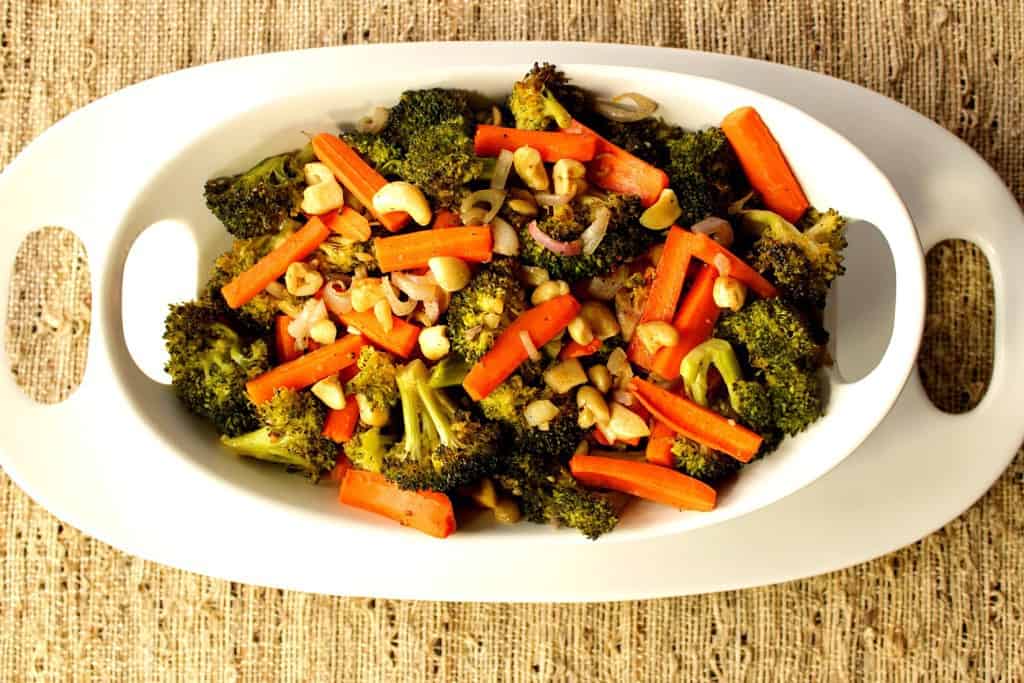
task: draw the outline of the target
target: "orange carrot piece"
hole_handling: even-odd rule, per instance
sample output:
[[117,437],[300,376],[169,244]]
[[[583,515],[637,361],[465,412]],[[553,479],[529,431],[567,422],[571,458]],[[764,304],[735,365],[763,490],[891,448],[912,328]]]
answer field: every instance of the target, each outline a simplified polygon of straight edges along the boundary
[[655,420],[652,426],[645,453],[645,457],[647,461],[658,465],[670,467],[675,463],[671,450],[675,440],[675,432],[659,420]]
[[694,256],[704,262],[713,265],[717,257],[724,257],[729,265],[729,275],[742,282],[763,298],[772,298],[778,296],[778,290],[767,280],[751,267],[729,250],[712,239],[707,234],[684,231],[686,245]]
[[656,202],[662,190],[668,187],[669,181],[667,174],[610,142],[582,124],[574,120],[571,126],[563,130],[570,133],[594,135],[597,141],[595,157],[588,165],[588,179],[599,187],[615,192],[639,196],[644,206],[650,206]]
[[538,150],[544,162],[552,163],[564,158],[585,162],[593,160],[596,152],[597,136],[591,131],[535,131],[482,124],[477,126],[474,142],[476,155],[492,157],[497,156],[503,150],[514,151],[521,146],[529,146]]
[[341,322],[357,329],[374,344],[388,351],[405,358],[410,358],[416,346],[421,327],[392,315],[392,327],[390,331],[385,330],[372,310],[363,312],[352,311],[340,316]]
[[462,224],[459,214],[447,209],[440,209],[435,214],[434,221],[431,227],[433,229],[443,229],[453,227],[460,227]]
[[776,140],[757,111],[750,106],[737,109],[726,116],[722,122],[722,129],[736,153],[742,167],[754,189],[758,191],[767,207],[793,223],[797,222],[810,205],[802,189]]
[[463,387],[474,400],[478,401],[485,397],[519,367],[529,356],[519,333],[526,331],[535,347],[539,348],[561,333],[578,313],[581,307],[578,301],[568,293],[549,300],[522,313],[498,338],[491,349],[473,367],[463,381]]
[[[674,225],[670,230],[647,297],[640,315],[639,324],[656,321],[670,321],[677,310],[691,255],[686,245],[685,231]],[[654,356],[641,343],[638,336],[634,335],[628,348],[627,354],[631,361],[645,369],[650,369]]]
[[701,269],[686,295],[673,321],[673,325],[680,335],[679,342],[676,346],[660,349],[656,354],[650,367],[651,371],[666,379],[678,377],[681,362],[688,352],[710,337],[720,313],[720,309],[714,301],[713,296],[714,283],[718,276],[718,272],[713,266],[702,264]]
[[292,317],[285,315],[278,315],[275,319],[275,344],[276,356],[278,363],[281,363],[293,360],[303,354],[296,347],[295,340],[288,332],[288,327],[292,321]]
[[424,230],[388,237],[379,238],[374,241],[374,249],[381,271],[385,273],[400,270],[408,270],[427,266],[430,258],[441,256],[453,256],[468,262],[480,263],[489,261],[492,257],[493,241],[491,228],[488,224],[479,226],[450,228],[439,230]]
[[386,517],[404,526],[408,526],[438,538],[445,538],[456,530],[456,522],[452,502],[446,495],[433,491],[415,491],[403,490],[380,474],[356,469],[349,469],[346,473],[339,492],[339,500],[343,504],[363,509]]
[[333,211],[321,217],[324,223],[334,232],[350,240],[360,242],[370,239],[372,232],[369,221],[360,213],[351,207],[347,206],[338,211]]
[[675,470],[658,465],[622,459],[589,455],[574,455],[569,462],[570,471],[577,480],[586,486],[615,490],[648,500],[665,504],[680,509],[703,511],[713,510],[716,503],[716,491],[711,486]]
[[346,396],[346,402],[343,408],[330,410],[325,421],[322,434],[326,437],[338,443],[345,443],[353,436],[359,417],[358,405],[354,396]]
[[404,212],[395,212],[380,214],[373,210],[372,198],[377,191],[387,183],[384,177],[363,160],[356,152],[337,136],[327,133],[319,133],[312,138],[313,151],[317,158],[329,168],[341,184],[345,186],[362,204],[370,209],[385,228],[393,233],[400,230],[408,223],[410,216]]
[[248,302],[265,289],[269,284],[283,275],[290,264],[303,259],[315,250],[331,232],[318,217],[312,216],[304,226],[291,235],[281,244],[262,258],[250,268],[238,275],[221,289],[224,299],[231,308],[238,308]]
[[650,412],[653,416],[677,432],[709,447],[726,453],[742,462],[749,462],[760,448],[762,437],[754,432],[719,414],[698,405],[681,396],[639,378],[633,378],[630,383],[630,391]]
[[601,340],[595,337],[591,342],[585,345],[579,343],[571,339],[561,350],[559,354],[560,360],[566,360],[590,355],[600,350],[602,346]]
[[246,389],[253,403],[261,403],[272,398],[278,388],[301,389],[309,386],[354,364],[364,343],[360,335],[347,335],[339,340],[292,360],[277,366],[247,382]]

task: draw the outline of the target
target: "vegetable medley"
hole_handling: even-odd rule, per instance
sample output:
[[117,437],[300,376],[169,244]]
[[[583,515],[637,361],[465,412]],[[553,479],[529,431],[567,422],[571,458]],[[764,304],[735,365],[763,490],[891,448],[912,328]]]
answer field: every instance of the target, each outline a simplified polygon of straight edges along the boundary
[[215,262],[208,284],[196,300],[171,306],[165,336],[174,390],[189,410],[214,424],[226,449],[339,485],[340,502],[378,513],[440,538],[456,530],[455,509],[488,508],[500,523],[527,521],[571,526],[592,539],[612,530],[634,496],[692,511],[715,508],[716,486],[819,418],[824,408],[818,372],[827,361],[822,313],[830,284],[843,272],[844,218],[811,207],[773,136],[753,107],[733,111],[717,126],[691,132],[657,117],[657,103],[635,92],[604,100],[570,83],[553,65],[535,65],[503,102],[488,102],[471,92],[439,88],[407,91],[388,109],[378,107],[351,129],[315,134],[309,146],[262,160],[246,172],[207,181],[205,203],[236,240]]

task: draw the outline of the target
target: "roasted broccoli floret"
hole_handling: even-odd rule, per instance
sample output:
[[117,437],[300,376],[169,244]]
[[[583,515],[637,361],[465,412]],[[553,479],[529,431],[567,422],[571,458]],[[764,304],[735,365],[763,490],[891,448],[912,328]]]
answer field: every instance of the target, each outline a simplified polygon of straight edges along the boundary
[[171,377],[174,390],[189,410],[210,420],[222,434],[235,435],[257,428],[258,419],[245,389],[245,382],[269,369],[269,352],[265,341],[244,338],[228,324],[222,307],[207,300],[201,300],[171,306],[166,322],[164,336],[169,358],[165,368]]
[[332,234],[319,246],[315,255],[320,272],[330,278],[337,277],[341,275],[352,275],[360,265],[365,267],[368,273],[377,273],[379,269],[373,249],[372,241],[357,241],[346,238],[338,234]]
[[814,341],[810,327],[795,308],[779,298],[756,300],[735,313],[723,316],[716,326],[715,336],[731,343],[733,348],[741,353],[753,376],[766,389],[770,410],[764,409],[761,396],[754,397],[752,391],[738,396],[746,400],[741,405],[753,428],[758,429],[754,422],[764,412],[769,412],[776,428],[787,434],[795,434],[820,417],[823,411],[820,384],[816,373],[821,365],[821,349]]
[[475,156],[472,137],[475,124],[468,91],[435,88],[406,91],[389,113],[387,123],[379,133],[345,133],[345,140],[385,176],[400,178],[416,185],[430,197],[444,206],[451,206],[459,197],[461,187],[474,180],[485,178],[493,168],[493,162]]
[[502,488],[517,498],[525,518],[531,522],[561,524],[577,529],[589,538],[594,539],[612,530],[618,522],[618,514],[610,501],[599,493],[584,488],[574,479],[565,467],[556,460],[523,452],[516,452],[506,459],[500,472],[494,478]]
[[493,473],[498,463],[498,429],[496,425],[477,420],[468,412],[457,407],[443,391],[429,386],[429,371],[421,360],[414,360],[399,370],[397,378],[403,419],[403,438],[389,453],[384,462],[383,474],[400,486],[407,489],[449,491]]
[[525,291],[517,276],[515,261],[509,258],[495,257],[493,261],[479,270],[466,287],[452,295],[447,315],[450,338],[453,350],[469,362],[476,362],[489,350],[502,331],[526,309]]
[[827,293],[833,281],[844,272],[843,251],[847,245],[845,234],[845,219],[832,209],[823,213],[810,209],[801,223],[802,229],[790,223],[776,213],[765,210],[746,210],[738,213],[741,226],[758,236],[751,249],[748,261],[764,276],[777,285],[783,296],[806,308],[819,310],[824,308]]
[[542,65],[535,64],[522,80],[515,82],[507,104],[513,116],[516,128],[531,130],[543,130],[556,127],[565,128],[571,124],[572,114],[559,102],[554,91],[559,91],[566,94],[571,103],[580,102],[582,97],[573,86],[569,86],[564,75],[552,65],[546,63]]
[[304,190],[306,185],[303,168],[305,164],[315,160],[311,147],[307,146],[299,150],[266,158],[247,171],[238,175],[219,177],[207,181],[204,188],[206,203],[211,212],[222,222],[230,233],[240,238],[249,238],[269,234],[278,230],[285,219],[298,214]]
[[662,168],[668,165],[670,157],[666,141],[683,137],[685,132],[681,127],[669,125],[657,118],[650,117],[634,122],[616,122],[602,118],[595,122],[595,130],[614,144],[658,168]]
[[269,462],[282,464],[295,471],[301,471],[315,481],[334,466],[338,449],[336,443],[322,435],[327,408],[309,392],[286,389],[279,389],[271,399],[257,406],[256,410],[262,426],[253,431],[233,437],[222,436],[221,443],[238,454]]
[[[502,424],[513,445],[522,452],[539,453],[556,460],[564,460],[571,456],[585,435],[578,425],[578,410],[568,395],[554,395],[548,390],[528,385],[519,374],[515,374],[496,388],[478,404],[485,417]],[[525,407],[534,400],[551,400],[559,410],[558,415],[547,424],[545,428],[528,424],[524,416]]]
[[[239,274],[250,268],[259,260],[291,235],[294,229],[292,224],[287,223],[283,229],[275,233],[247,239],[235,239],[231,249],[219,256],[216,260],[206,287],[206,295],[212,301],[223,303],[221,288]],[[238,321],[247,329],[256,332],[266,332],[270,330],[276,317],[280,312],[281,301],[301,309],[301,303],[295,298],[283,292],[283,299],[279,299],[264,291],[238,309],[232,310],[224,306],[231,318]]]
[[474,365],[457,354],[450,354],[431,368],[429,384],[434,388],[443,388],[461,386],[466,376]]
[[358,372],[346,385],[346,393],[350,395],[361,394],[373,409],[387,412],[399,402],[399,392],[396,379],[398,369],[391,354],[365,345],[361,351],[357,362]]
[[726,216],[729,205],[746,192],[747,181],[731,146],[721,129],[713,127],[693,132],[686,132],[679,136],[667,138],[664,142],[667,159],[662,168],[669,175],[670,187],[674,190],[682,210],[682,214],[677,221],[678,225],[690,226],[711,215]]
[[600,211],[610,211],[610,217],[606,233],[592,254],[582,252],[574,256],[560,255],[543,246],[534,239],[526,225],[520,231],[521,248],[520,257],[523,263],[545,268],[553,279],[574,281],[587,277],[608,273],[621,264],[640,255],[658,238],[658,234],[641,226],[639,220],[642,209],[638,198],[611,194],[604,197],[586,196],[576,199],[572,203],[556,208],[538,220],[538,229],[556,241],[569,242],[580,239],[584,231],[598,216]]
[[380,473],[385,458],[388,452],[395,444],[395,438],[382,432],[381,428],[370,428],[357,433],[344,444],[344,453],[356,468]]
[[712,484],[721,480],[738,470],[740,466],[740,462],[728,455],[717,451],[684,436],[676,435],[671,448],[671,452],[675,468],[683,473],[707,483]]

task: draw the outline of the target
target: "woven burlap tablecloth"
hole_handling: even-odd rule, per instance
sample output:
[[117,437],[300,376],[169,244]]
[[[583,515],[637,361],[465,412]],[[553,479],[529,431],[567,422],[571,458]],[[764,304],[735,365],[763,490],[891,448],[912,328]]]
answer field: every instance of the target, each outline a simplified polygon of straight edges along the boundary
[[[487,605],[330,598],[214,580],[129,557],[60,523],[0,474],[0,679],[5,680],[250,680],[254,681],[449,680],[724,680],[729,681],[1024,680],[1024,457],[1022,453],[984,499],[943,529],[907,548],[856,568],[778,586],[709,596],[591,605]],[[0,165],[63,115],[130,83],[184,67],[254,53],[348,43],[451,39],[580,39],[714,50],[782,62],[848,79],[900,100],[962,137],[992,164],[1019,199],[1024,196],[1024,3],[998,0],[937,3],[926,0],[883,0],[847,4],[827,1],[697,0],[673,3],[586,0],[540,3],[510,0],[338,2],[328,9],[297,3],[244,0],[223,3],[41,2],[1,0],[3,70],[0,82]],[[88,270],[74,237],[48,230],[30,239],[19,253],[6,334],[8,359],[25,391],[45,402],[64,398],[81,375],[88,324]],[[929,255],[929,318],[920,369],[935,402],[948,410],[965,410],[978,402],[991,371],[992,305],[987,266],[978,249],[962,243],[941,245]]]

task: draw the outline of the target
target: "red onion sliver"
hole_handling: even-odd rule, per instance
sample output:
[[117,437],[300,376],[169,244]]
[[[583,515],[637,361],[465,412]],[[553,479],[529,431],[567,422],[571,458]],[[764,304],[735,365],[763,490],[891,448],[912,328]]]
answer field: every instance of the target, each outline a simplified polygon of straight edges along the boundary
[[715,267],[719,275],[725,277],[729,276],[731,272],[731,264],[728,258],[723,254],[719,253],[714,256],[712,265]]
[[403,302],[398,298],[390,281],[389,276],[385,275],[382,279],[381,287],[392,312],[397,316],[405,316],[411,314],[416,307],[418,302],[414,299],[409,299]]
[[527,227],[529,233],[540,245],[556,254],[564,256],[572,256],[579,255],[582,250],[582,241],[578,239],[570,242],[561,242],[549,236],[540,229],[535,219],[529,223]]
[[541,355],[533,342],[528,331],[522,329],[519,333],[520,340],[528,356],[531,361],[538,361],[541,359]]
[[708,217],[691,226],[691,232],[705,234],[723,246],[728,247],[732,244],[734,237],[733,229],[729,223],[723,219],[716,217]]
[[323,300],[329,311],[339,317],[352,311],[351,299],[351,295],[345,291],[345,284],[337,280],[331,280],[323,290]]
[[581,235],[582,253],[585,255],[590,255],[594,253],[606,235],[611,215],[609,208],[603,207],[597,210],[595,218],[592,222]]

